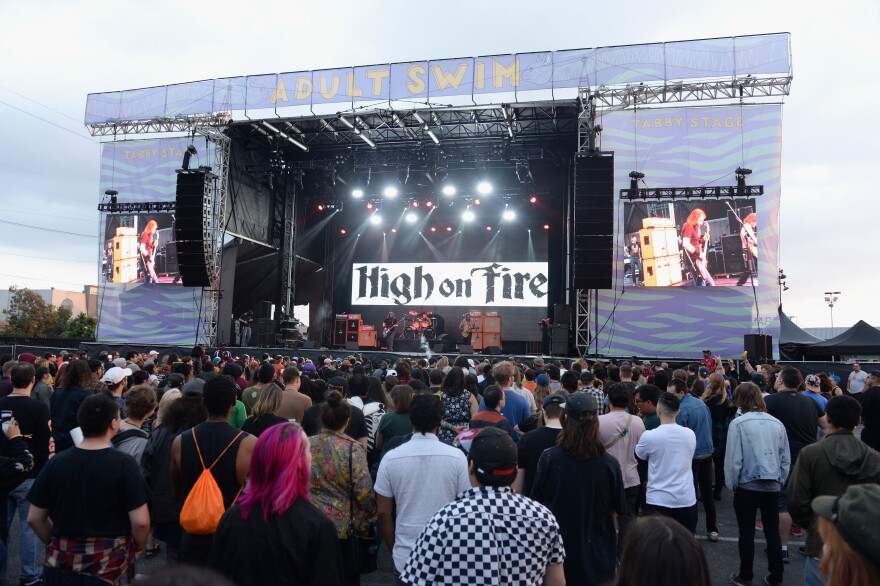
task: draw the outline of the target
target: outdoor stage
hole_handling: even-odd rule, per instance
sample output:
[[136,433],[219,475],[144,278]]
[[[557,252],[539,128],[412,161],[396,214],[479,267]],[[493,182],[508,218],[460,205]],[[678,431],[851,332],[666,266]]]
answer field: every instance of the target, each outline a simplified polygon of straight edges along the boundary
[[[536,355],[542,342],[539,320],[552,317],[552,355],[693,356],[707,347],[727,355],[741,352],[744,333],[776,333],[781,105],[776,100],[789,93],[792,67],[787,33],[565,51],[518,54],[228,78],[89,96],[85,122],[94,136],[164,132],[159,138],[105,142],[101,176],[104,274],[135,276],[101,284],[98,339],[107,344],[187,346],[237,342],[237,319],[254,309],[252,346],[288,348],[297,337],[291,316],[310,324],[304,338],[318,346],[339,348],[353,341],[376,352],[387,315],[443,315],[445,324],[422,326],[414,333],[458,338],[461,318],[470,313],[486,324],[474,349],[495,347],[503,354]],[[689,287],[686,256],[693,242],[712,251],[708,264],[722,267],[715,287]],[[130,263],[133,242],[148,244],[139,252],[162,260],[165,274],[182,274],[181,283],[146,284]],[[745,252],[753,245],[761,285],[736,287]],[[636,288],[626,274],[636,257],[651,277]],[[355,324],[339,332],[337,315]]]

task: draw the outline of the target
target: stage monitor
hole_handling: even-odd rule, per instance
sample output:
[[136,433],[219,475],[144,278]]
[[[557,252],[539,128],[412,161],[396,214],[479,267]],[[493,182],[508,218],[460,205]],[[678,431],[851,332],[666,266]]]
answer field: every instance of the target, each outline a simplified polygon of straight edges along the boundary
[[636,287],[678,287],[701,286],[732,287],[757,285],[758,237],[754,199],[732,200],[710,200],[657,201],[629,202],[624,204],[623,241],[624,285]]

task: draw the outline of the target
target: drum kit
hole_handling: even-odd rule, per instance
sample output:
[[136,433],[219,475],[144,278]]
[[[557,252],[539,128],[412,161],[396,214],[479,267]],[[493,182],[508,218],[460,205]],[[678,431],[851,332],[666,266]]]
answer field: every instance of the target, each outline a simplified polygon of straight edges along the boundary
[[434,337],[436,329],[436,318],[431,311],[421,313],[410,309],[402,318],[403,332],[403,337],[410,339],[417,339],[423,336],[431,340]]

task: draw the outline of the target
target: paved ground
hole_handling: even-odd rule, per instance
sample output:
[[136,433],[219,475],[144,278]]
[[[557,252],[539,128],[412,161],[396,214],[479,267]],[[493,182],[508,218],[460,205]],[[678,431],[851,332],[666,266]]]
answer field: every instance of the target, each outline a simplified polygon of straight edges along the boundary
[[[705,550],[712,574],[713,584],[718,585],[727,584],[730,574],[738,570],[737,527],[729,493],[725,492],[722,501],[718,503],[718,521],[721,540],[717,544],[706,541],[704,532],[705,526],[702,509],[698,528],[701,532],[698,537]],[[797,554],[797,547],[803,544],[803,538],[792,538],[789,544],[791,562],[785,566],[785,583],[790,585],[803,584],[803,574],[804,558]],[[380,551],[378,572],[363,577],[362,583],[366,586],[391,585],[396,584],[391,572],[391,560],[387,549],[383,547]],[[18,560],[16,519],[10,537],[8,578],[7,585],[18,585],[19,565]],[[766,558],[762,555],[765,544],[762,533],[756,533],[755,582],[759,583],[767,573]],[[164,551],[160,556],[151,560],[141,560],[138,564],[138,573],[147,573],[164,563]]]

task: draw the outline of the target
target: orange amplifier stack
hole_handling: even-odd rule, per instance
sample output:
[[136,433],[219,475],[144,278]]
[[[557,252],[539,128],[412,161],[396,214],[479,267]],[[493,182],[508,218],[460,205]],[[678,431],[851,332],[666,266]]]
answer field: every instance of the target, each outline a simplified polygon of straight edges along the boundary
[[639,230],[639,239],[641,248],[644,284],[651,287],[675,285],[682,280],[682,268],[679,243],[676,230],[672,219],[651,217],[643,219],[643,229]]
[[375,330],[375,326],[370,324],[362,324],[358,334],[358,347],[364,347],[375,348],[377,345],[377,333]]
[[478,310],[473,310],[468,313],[477,325],[471,339],[471,345],[474,350],[482,350],[490,346],[501,347],[501,335],[502,319],[498,311],[488,311],[482,312]]

